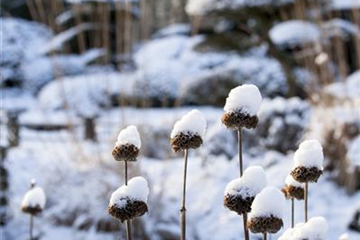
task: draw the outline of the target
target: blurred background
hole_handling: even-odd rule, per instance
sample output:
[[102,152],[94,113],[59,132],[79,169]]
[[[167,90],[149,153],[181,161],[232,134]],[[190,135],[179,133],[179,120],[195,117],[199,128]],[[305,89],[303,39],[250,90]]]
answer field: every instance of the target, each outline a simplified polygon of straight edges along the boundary
[[[141,156],[136,163],[130,165],[130,177],[143,175],[150,183],[149,214],[134,221],[134,237],[140,240],[179,240],[179,214],[183,165],[182,156],[171,152],[169,137],[174,122],[191,109],[196,108],[203,112],[208,122],[207,134],[202,148],[190,152],[188,180],[188,240],[242,240],[242,225],[240,217],[223,207],[223,194],[226,184],[237,177],[237,142],[235,133],[227,130],[220,121],[226,97],[232,88],[245,83],[258,85],[264,98],[257,129],[244,132],[244,166],[261,165],[266,170],[269,184],[281,188],[292,166],[293,153],[303,139],[317,139],[323,144],[325,155],[325,172],[317,184],[310,184],[309,216],[324,216],[329,222],[328,240],[357,240],[360,236],[360,0],[50,0],[1,0],[1,73],[0,212],[1,220],[0,235],[2,240],[19,240],[28,239],[29,218],[20,211],[21,200],[33,177],[44,188],[48,199],[45,211],[35,221],[35,233],[37,239],[98,240],[125,239],[124,226],[106,214],[110,194],[123,183],[123,164],[113,161],[111,154],[118,132],[127,125],[134,124],[138,126],[142,140]],[[285,225],[282,231],[269,239],[277,239],[290,224],[290,201],[284,217]],[[302,221],[302,202],[296,202],[296,222]],[[252,235],[252,239],[261,239],[261,236]]]

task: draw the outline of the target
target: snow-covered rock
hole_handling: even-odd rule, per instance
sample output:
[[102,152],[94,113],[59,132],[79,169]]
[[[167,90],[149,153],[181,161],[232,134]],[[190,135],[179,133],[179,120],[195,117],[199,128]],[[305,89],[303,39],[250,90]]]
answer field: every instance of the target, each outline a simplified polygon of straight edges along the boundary
[[282,22],[276,25],[270,30],[269,34],[272,41],[277,45],[288,48],[293,48],[299,46],[303,46],[310,43],[314,43],[320,40],[320,35],[321,35],[319,27],[315,24],[308,22],[300,20],[292,20],[288,21]]
[[268,217],[273,216],[281,219],[283,216],[283,214],[285,206],[285,198],[283,193],[278,189],[274,187],[266,187],[256,196],[251,207],[252,209],[249,215],[249,219],[251,219],[257,217]]
[[316,140],[306,140],[300,144],[298,149],[295,153],[294,156],[294,168],[299,166],[308,167],[315,167],[322,171],[323,167],[323,161],[324,157],[323,153],[323,149],[320,143]]
[[234,111],[241,110],[251,115],[251,116],[256,115],[260,109],[262,100],[262,97],[260,92],[257,86],[250,84],[246,84],[239,86],[231,90],[225,104],[224,109],[226,112],[230,111]]
[[305,223],[301,223],[297,224],[294,228],[291,228],[285,231],[285,233],[277,240],[300,240],[304,239],[311,240],[326,240],[327,238],[328,224],[325,218],[321,217],[314,217],[310,219]]
[[131,144],[135,146],[139,149],[141,148],[141,142],[140,135],[136,127],[137,126],[131,125],[125,128],[126,129],[121,130],[117,138],[116,145],[117,146],[123,145],[126,144]]
[[110,205],[114,205],[115,204],[120,208],[124,206],[127,202],[126,198],[130,198],[132,200],[144,201],[146,204],[149,193],[149,189],[147,180],[142,177],[135,177],[131,179],[130,179],[128,183],[128,185],[124,185],[119,188],[114,192],[112,194],[110,200]]
[[200,111],[195,109],[189,112],[185,115],[178,121],[175,124],[170,136],[172,138],[176,137],[179,133],[190,133],[198,135],[202,138],[204,138],[206,129],[206,121],[204,117]]

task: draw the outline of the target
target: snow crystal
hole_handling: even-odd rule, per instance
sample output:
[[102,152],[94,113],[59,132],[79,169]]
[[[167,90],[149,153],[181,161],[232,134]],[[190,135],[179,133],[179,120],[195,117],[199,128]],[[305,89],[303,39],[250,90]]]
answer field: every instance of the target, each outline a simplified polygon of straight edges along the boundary
[[290,47],[296,47],[296,46],[314,42],[318,41],[320,38],[320,31],[317,25],[312,23],[300,20],[292,20],[280,23],[274,26],[269,32],[270,37],[273,42],[278,45],[284,45]]
[[44,209],[46,202],[46,197],[44,192],[42,188],[40,187],[34,187],[27,192],[23,198],[21,206],[24,208],[25,207],[39,207],[42,209]]
[[206,129],[206,121],[204,117],[200,111],[195,109],[185,114],[181,119],[176,122],[172,131],[170,137],[173,138],[177,135],[182,132],[185,133],[189,132],[191,133],[200,135],[201,138],[204,139],[204,137]]
[[294,179],[291,175],[288,175],[285,180],[285,184],[288,186],[299,187],[303,187],[303,185],[299,182]]
[[246,112],[252,115],[256,115],[260,109],[262,98],[261,94],[259,90],[255,85],[249,84],[245,84],[235,88],[230,91],[229,95],[226,100],[226,105],[225,103],[224,109],[227,113],[227,111],[232,111],[241,109]]
[[327,231],[328,229],[328,225],[326,219],[322,217],[314,217],[310,219],[305,223],[301,223],[297,224],[294,228],[291,228],[284,232],[284,234],[277,240],[301,240],[305,239],[312,240],[326,240]]
[[302,142],[299,147],[296,151],[294,155],[294,168],[299,166],[310,167],[316,167],[321,170],[323,169],[323,161],[324,157],[323,153],[323,149],[320,143],[316,140],[307,140],[303,142]]
[[131,125],[126,128],[120,131],[120,132],[117,138],[116,145],[117,146],[123,145],[126,144],[132,144],[136,146],[136,147],[140,149],[141,145],[141,141],[139,133],[136,127],[137,126]]
[[123,199],[125,198],[129,198],[133,200],[137,200],[145,202],[147,202],[147,200],[149,192],[148,184],[147,180],[142,177],[135,177],[130,180],[129,179],[128,185],[124,185],[119,188],[114,192],[112,194],[110,200],[110,205],[114,205],[115,204],[119,207],[123,207],[126,202],[127,201]]
[[246,169],[243,174],[241,178],[239,178],[235,179],[228,184],[225,190],[225,195],[229,194],[232,195],[240,195],[243,197],[249,197],[257,195],[263,188],[265,188],[267,183],[266,174],[262,167],[258,166],[251,166]]
[[274,187],[266,187],[256,196],[251,207],[252,209],[249,215],[249,219],[257,217],[269,217],[271,214],[275,217],[282,218],[284,208],[285,204],[285,197],[283,193],[281,191]]

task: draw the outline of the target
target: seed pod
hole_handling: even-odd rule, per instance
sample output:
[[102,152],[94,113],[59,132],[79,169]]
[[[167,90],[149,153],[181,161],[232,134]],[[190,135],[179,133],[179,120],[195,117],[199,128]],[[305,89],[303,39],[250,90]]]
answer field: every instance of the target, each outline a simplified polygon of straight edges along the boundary
[[230,210],[235,212],[240,215],[251,211],[251,205],[255,197],[248,197],[244,198],[240,195],[235,195],[227,194],[224,198],[224,206]]
[[302,183],[309,182],[317,182],[318,179],[322,174],[324,172],[316,167],[310,167],[298,166],[291,171],[291,176],[297,181]]
[[258,117],[255,115],[252,116],[245,112],[241,110],[236,110],[238,111],[233,111],[225,112],[222,117],[222,123],[229,129],[235,130],[244,127],[248,129],[252,129],[256,127],[258,123]]
[[251,232],[256,233],[276,233],[280,230],[283,225],[283,220],[272,215],[268,216],[270,217],[255,217],[250,219],[247,223],[247,225]]
[[300,187],[290,186],[286,185],[282,190],[283,193],[285,194],[286,198],[294,198],[298,200],[304,200],[304,188]]
[[178,134],[173,138],[171,138],[170,143],[172,148],[174,152],[178,152],[187,149],[195,149],[200,147],[203,141],[200,135],[189,132],[185,133],[181,132]]
[[124,144],[118,146],[116,145],[112,151],[112,155],[116,161],[136,161],[139,153],[139,148],[132,144]]
[[122,222],[136,218],[141,216],[148,212],[148,208],[147,204],[143,201],[137,200],[133,200],[129,198],[124,198],[119,201],[126,201],[126,203],[121,206],[117,204],[113,204],[108,206],[108,213],[115,218],[120,220]]
[[34,206],[24,206],[21,208],[22,212],[33,215],[37,215],[41,213],[44,210],[38,205]]

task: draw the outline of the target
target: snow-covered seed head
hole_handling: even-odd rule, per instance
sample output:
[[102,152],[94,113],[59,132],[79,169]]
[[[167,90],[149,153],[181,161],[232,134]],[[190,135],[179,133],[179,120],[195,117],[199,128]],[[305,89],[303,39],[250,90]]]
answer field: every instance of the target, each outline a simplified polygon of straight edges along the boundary
[[323,170],[323,158],[324,160],[323,150],[321,144],[316,140],[307,140],[302,142],[297,150],[294,155],[294,165],[291,174],[294,179],[299,182],[316,182],[321,175]]
[[310,219],[305,223],[301,223],[297,224],[294,228],[287,229],[283,234],[278,240],[295,240],[299,239],[314,240],[326,240],[327,238],[328,224],[325,218],[321,217],[315,217]]
[[[46,202],[46,196],[42,188],[40,187],[34,187],[35,183],[28,192],[24,195],[21,206],[22,211],[29,214],[36,215],[42,212],[45,206]],[[33,184],[33,182],[30,183]]]
[[174,152],[178,152],[187,149],[191,149],[189,148],[195,149],[201,146],[205,134],[206,128],[206,121],[201,112],[197,110],[192,110],[185,115],[178,121],[175,124],[170,136],[170,143],[172,148]]
[[115,160],[120,161],[136,161],[136,159],[139,153],[139,151],[141,147],[141,142],[140,135],[135,125],[131,125],[126,128],[120,131],[114,148],[112,152],[112,154]]
[[285,204],[285,198],[281,191],[274,187],[266,187],[256,196],[251,207],[252,209],[249,215],[249,219],[247,223],[249,229],[254,233],[264,233],[266,232],[271,233],[275,233],[279,231],[283,225],[282,217]]
[[235,212],[239,214],[243,214],[251,211],[251,206],[254,199],[257,194],[265,187],[267,183],[266,176],[265,172],[262,167],[257,166],[253,166],[246,169],[242,177],[235,179],[228,184],[225,190],[224,195],[224,206],[230,210]]
[[288,175],[285,180],[285,186],[282,190],[286,197],[287,198],[294,198],[299,200],[303,200],[304,198],[304,188],[302,184],[294,179],[291,175]]
[[109,214],[115,218],[119,219],[121,221],[129,220],[144,215],[148,211],[147,200],[149,192],[148,184],[146,180],[142,177],[136,177],[131,179],[128,183],[128,185],[124,185],[117,189],[111,196],[109,204],[108,209]]
[[230,91],[229,95],[226,100],[226,103],[224,107],[225,112],[222,117],[222,121],[225,126],[230,129],[237,129],[245,127],[249,129],[257,127],[258,120],[257,113],[259,112],[262,100],[261,94],[259,90],[255,85],[249,84],[245,84],[235,88]]

